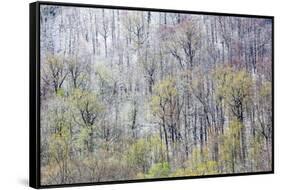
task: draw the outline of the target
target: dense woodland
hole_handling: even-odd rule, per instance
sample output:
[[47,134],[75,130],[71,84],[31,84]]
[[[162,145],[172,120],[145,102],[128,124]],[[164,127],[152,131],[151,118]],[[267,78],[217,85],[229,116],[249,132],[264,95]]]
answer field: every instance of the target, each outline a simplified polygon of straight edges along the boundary
[[40,12],[41,72],[40,90],[41,104],[41,185],[61,184],[185,176],[196,176],[218,174],[270,171],[272,164],[272,19],[259,18],[182,14],[177,13],[86,8],[41,5]]

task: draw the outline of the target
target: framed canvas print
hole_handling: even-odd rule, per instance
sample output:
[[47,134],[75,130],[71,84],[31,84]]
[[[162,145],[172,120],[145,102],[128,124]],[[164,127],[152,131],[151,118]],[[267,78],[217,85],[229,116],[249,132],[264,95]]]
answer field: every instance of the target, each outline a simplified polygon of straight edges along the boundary
[[49,2],[36,2],[30,4],[30,186],[35,188],[137,182],[257,174],[274,173],[274,124],[273,104],[274,98],[273,47],[274,17],[268,16],[250,15],[141,8]]

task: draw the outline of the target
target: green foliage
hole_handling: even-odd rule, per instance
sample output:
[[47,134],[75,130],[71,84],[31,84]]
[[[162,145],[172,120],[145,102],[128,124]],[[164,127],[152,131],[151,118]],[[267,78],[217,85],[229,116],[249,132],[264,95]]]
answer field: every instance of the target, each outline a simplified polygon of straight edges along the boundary
[[82,117],[83,122],[84,120],[85,125],[93,125],[93,124],[98,116],[99,115],[103,112],[105,108],[104,107],[102,103],[101,105],[101,101],[96,93],[87,91],[84,91],[79,89],[75,89],[72,94],[71,99],[71,100],[74,104],[75,107],[77,107]]
[[163,139],[161,143],[161,141],[160,137],[155,135],[148,138],[150,149],[151,147],[151,153],[152,161],[155,163],[165,162],[167,161],[165,156],[166,154],[165,143],[164,145]]
[[64,97],[65,93],[63,89],[61,88],[57,90],[57,94],[56,95],[60,97]]
[[131,145],[126,153],[126,158],[129,166],[134,168],[138,171],[144,173],[146,173],[150,167],[151,163],[155,163],[160,162],[162,163],[165,162],[165,157],[164,155],[166,154],[163,142],[161,143],[160,137],[152,136],[145,139],[140,139]]
[[251,97],[252,93],[252,89],[253,85],[251,77],[245,70],[237,70],[232,67],[227,66],[229,67],[221,67],[214,71],[214,77],[217,83],[216,88],[217,96],[219,97],[223,97],[229,104],[234,105],[238,98],[242,101],[243,101]]
[[152,166],[149,170],[147,175],[144,176],[147,178],[155,178],[168,177],[170,172],[170,165],[166,162],[162,162],[164,163],[157,163],[153,165]]
[[90,77],[88,73],[86,72],[86,68],[89,67],[88,64],[83,61],[82,61],[76,57],[71,57],[70,55],[65,61],[65,65],[66,63],[69,74],[70,81],[72,84],[72,86],[70,87],[77,88],[81,86],[86,86],[87,82],[90,81]]
[[84,127],[82,128],[81,129],[79,134],[78,132],[78,136],[75,142],[76,143],[76,147],[82,149],[82,150],[86,148],[85,145],[86,147],[86,143],[84,143],[88,140],[90,132],[91,131],[89,127]]
[[166,79],[162,81],[161,81],[155,85],[155,89],[154,89],[156,94],[160,96],[162,97],[160,98],[166,99],[164,100],[171,98],[169,97],[173,97],[177,95],[176,82],[175,80],[171,78],[168,78]]
[[46,60],[42,66],[42,77],[44,82],[45,82],[57,93],[59,89],[61,89],[64,82],[68,74],[69,73],[65,71],[65,67],[63,59],[60,55],[55,55],[50,54],[46,55]]
[[263,83],[260,89],[260,94],[262,98],[271,98],[272,90],[272,83],[270,82],[266,82],[264,83]]
[[174,100],[178,93],[176,86],[176,82],[175,80],[171,78],[167,78],[167,79],[161,81],[154,85],[154,94],[151,99],[150,106],[153,114],[157,114],[162,113],[163,109],[169,109],[169,107],[173,105],[170,104],[173,104],[175,100]]
[[108,84],[112,84],[114,80],[113,79],[113,75],[112,71],[111,71],[103,64],[98,64],[96,67],[96,73],[99,77],[101,81],[102,82]]
[[202,162],[200,162],[200,161],[193,166],[192,166],[185,168],[181,168],[174,171],[174,172],[170,175],[174,177],[181,176],[196,176],[207,175],[218,174],[218,163],[214,161],[210,160]]
[[239,121],[235,120],[234,121],[230,121],[229,127],[226,129],[225,133],[221,138],[222,143],[220,143],[220,155],[221,161],[223,164],[227,172],[235,172],[236,168],[236,164],[238,163],[239,159],[240,149],[241,151],[240,144],[240,134],[243,127],[243,126]]
[[144,139],[140,139],[131,145],[127,153],[127,157],[128,163],[131,167],[134,167],[140,171],[146,172],[147,168],[149,167],[150,161],[150,147],[148,142]]
[[91,92],[78,89],[74,89],[72,96],[72,100],[75,101],[77,107],[78,106],[80,108],[86,108],[90,110],[97,110],[101,109],[102,106],[101,106],[96,93]]
[[262,170],[263,166],[263,162],[264,158],[263,159],[264,154],[266,154],[263,149],[263,139],[261,135],[257,134],[255,136],[250,139],[249,157],[251,161],[251,167],[255,169],[254,170],[258,171]]
[[177,175],[180,174],[188,176],[205,175],[215,174],[218,173],[218,163],[215,161],[214,161],[211,159],[209,150],[206,146],[202,151],[200,148],[195,148],[192,152],[189,159],[186,162],[186,168],[182,170],[176,170],[173,174],[173,175]]
[[49,143],[49,150],[51,157],[55,163],[56,162],[65,161],[67,158],[68,160],[69,153],[70,139],[71,141],[70,127],[68,123],[63,120],[61,120],[54,124],[58,126],[55,128],[59,129],[58,131],[51,135]]
[[207,162],[202,162],[196,165],[192,171],[191,169],[191,173],[188,173],[187,171],[187,175],[206,175],[217,174],[218,172],[218,166],[217,162],[213,161],[205,161]]
[[151,99],[150,103],[150,107],[152,111],[153,114],[158,114],[161,110],[161,108],[159,106],[161,102],[161,97],[157,96],[153,96]]
[[59,69],[60,69],[64,67],[63,60],[62,62],[62,57],[58,55],[54,55],[48,54],[46,57],[46,63],[52,71],[57,71],[58,73]]

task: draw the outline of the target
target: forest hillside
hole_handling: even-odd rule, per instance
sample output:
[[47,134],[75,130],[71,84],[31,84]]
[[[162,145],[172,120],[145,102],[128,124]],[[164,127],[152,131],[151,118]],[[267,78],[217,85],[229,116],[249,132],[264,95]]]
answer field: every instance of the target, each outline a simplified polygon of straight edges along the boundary
[[264,18],[219,16],[143,11],[130,11],[126,10],[40,5],[40,51],[41,65],[40,69],[41,143],[40,151],[41,165],[41,185],[63,184],[186,176],[200,176],[204,175],[271,171],[272,157],[272,20]]

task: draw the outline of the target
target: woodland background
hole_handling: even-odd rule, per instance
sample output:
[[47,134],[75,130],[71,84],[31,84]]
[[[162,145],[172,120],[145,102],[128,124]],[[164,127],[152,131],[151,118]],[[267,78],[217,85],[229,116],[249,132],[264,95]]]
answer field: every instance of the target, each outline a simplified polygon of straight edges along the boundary
[[271,19],[209,16],[168,13],[147,12],[42,6],[41,11],[41,161],[42,184],[56,184],[166,177],[264,171],[271,171],[272,115],[271,98],[272,73],[271,46]]

